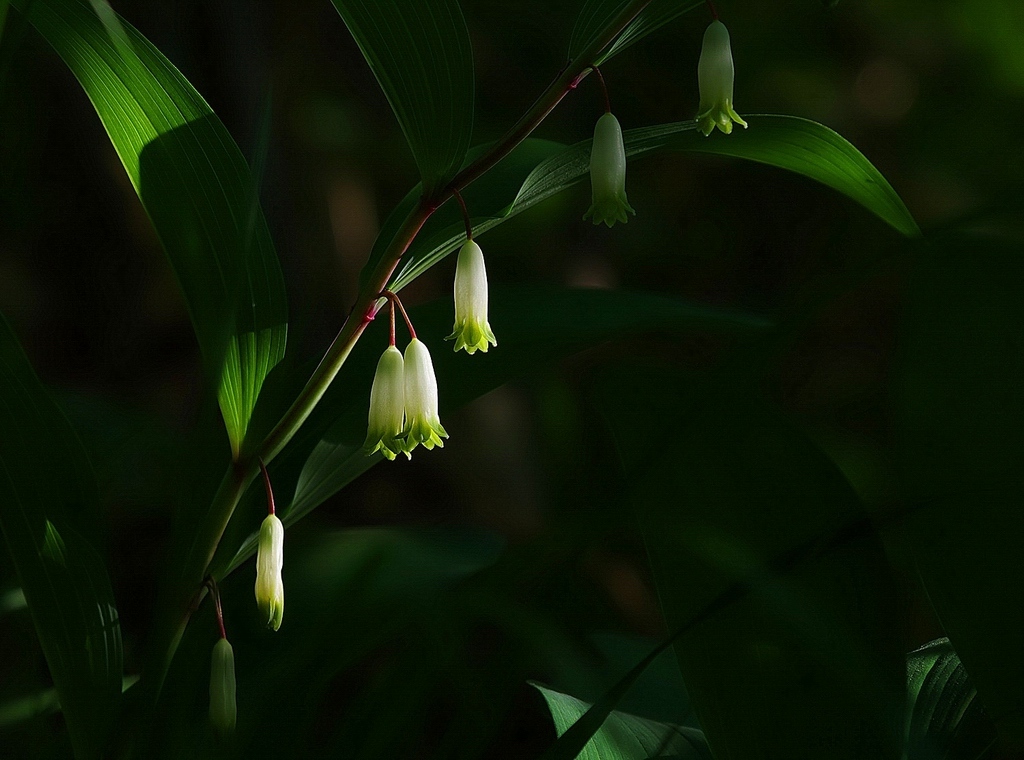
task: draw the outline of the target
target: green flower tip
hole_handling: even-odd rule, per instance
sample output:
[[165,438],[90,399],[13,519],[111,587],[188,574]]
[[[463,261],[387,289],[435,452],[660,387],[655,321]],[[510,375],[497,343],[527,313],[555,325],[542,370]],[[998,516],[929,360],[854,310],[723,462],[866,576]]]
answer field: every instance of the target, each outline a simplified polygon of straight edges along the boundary
[[635,215],[635,211],[627,202],[625,186],[626,159],[621,128],[616,118],[610,113],[606,113],[598,121],[595,128],[590,165],[590,172],[592,187],[592,204],[583,218],[591,218],[596,226],[603,223],[610,227],[616,222],[628,222],[627,211]]
[[379,360],[371,389],[367,436],[363,448],[368,456],[379,451],[390,460],[394,460],[396,455],[404,451],[405,417],[405,393],[404,358],[397,347],[389,346]]
[[438,412],[438,394],[436,380],[429,351],[423,342],[413,338],[405,350],[405,392],[406,434],[404,451],[409,458],[417,446],[421,445],[428,450],[436,447],[443,447],[442,439],[449,436],[440,422]]
[[236,687],[233,649],[226,638],[221,638],[213,648],[211,662],[209,719],[214,730],[223,736],[232,734],[236,723]]
[[452,334],[447,336],[446,340],[455,340],[454,351],[464,350],[471,355],[478,351],[487,352],[489,345],[498,345],[488,322],[488,286],[484,260],[482,250],[474,240],[467,240],[459,252],[454,285],[455,320]]
[[705,32],[701,54],[698,65],[698,75],[700,98],[697,120],[699,129],[705,136],[709,136],[716,126],[725,134],[731,134],[734,123],[747,128],[747,124],[736,112],[733,105],[734,66],[729,33],[725,25],[718,21],[713,21]]
[[284,603],[284,588],[282,576],[283,560],[284,528],[279,518],[272,514],[266,517],[261,526],[258,544],[255,590],[256,601],[268,627],[276,631],[280,628],[283,619]]

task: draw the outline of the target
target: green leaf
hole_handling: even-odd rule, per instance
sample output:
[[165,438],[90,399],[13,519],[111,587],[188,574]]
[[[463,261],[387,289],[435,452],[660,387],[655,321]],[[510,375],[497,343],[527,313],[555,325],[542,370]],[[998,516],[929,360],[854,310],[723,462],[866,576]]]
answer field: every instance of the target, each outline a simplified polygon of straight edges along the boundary
[[[582,760],[605,760],[610,757],[619,760],[645,760],[651,756],[668,754],[694,760],[711,760],[711,754],[702,732],[696,729],[675,726],[615,711],[610,713],[580,752],[572,755]],[[536,683],[531,683],[544,698],[551,713],[557,733],[560,737],[588,712],[591,705],[576,698],[544,687]]]
[[[627,158],[635,159],[666,150],[724,155],[770,165],[807,176],[852,198],[906,236],[920,235],[919,229],[898,195],[873,165],[852,145],[828,127],[798,117],[757,115],[748,117],[750,128],[728,135],[702,136],[693,121],[637,128],[623,132]],[[588,177],[591,139],[559,150],[557,142],[527,141],[464,194],[471,212],[474,234],[479,235]],[[393,290],[399,290],[464,243],[465,229],[457,210],[448,203],[426,222],[422,231],[410,247],[389,286]],[[414,190],[385,225],[385,230],[397,229],[415,198]],[[380,253],[393,235],[382,234]]]
[[[697,8],[705,5],[705,0],[686,3],[679,0],[654,0],[630,23],[616,39],[611,46],[602,53],[594,63],[599,66],[628,47],[686,13]],[[693,50],[694,76],[696,73],[697,50]]]
[[[464,191],[463,195],[472,216],[471,221],[475,237],[483,233],[579,181],[589,170],[589,151],[583,172],[576,174],[575,160],[565,165],[572,167],[566,171],[557,159],[572,150],[558,143],[540,140],[526,140],[493,169]],[[465,241],[465,229],[460,210],[452,204],[446,204],[430,218],[410,247],[389,286],[393,290],[399,290],[460,246]]]
[[0,316],[0,428],[4,433],[0,438],[0,524],[56,688],[77,758],[99,757],[116,714],[122,679],[122,646],[117,610],[103,561],[87,537],[95,534],[99,516],[96,489],[86,455],[65,417],[44,390],[5,319]]
[[[611,373],[596,397],[608,417],[626,474],[633,485],[633,501],[669,630],[681,630],[675,649],[690,699],[716,758],[897,758],[902,737],[905,662],[897,638],[898,620],[888,565],[880,542],[847,481],[818,449],[756,397],[756,382],[743,355],[711,376],[689,375],[679,367],[649,361]],[[652,453],[651,442],[670,442]]]
[[[772,323],[761,317],[648,294],[538,286],[493,289],[490,302],[490,322],[498,337],[500,348],[473,358],[451,351],[439,338],[449,333],[452,321],[451,300],[446,298],[411,311],[420,336],[431,342],[432,357],[439,384],[442,415],[535,368],[614,337],[639,333],[651,329],[688,332],[703,331],[740,337],[766,330]],[[291,504],[281,511],[281,519],[289,527],[382,458],[378,455],[367,457],[363,452],[370,385],[381,345],[370,338],[361,342],[348,362],[348,371],[339,377],[296,439],[279,459],[298,463],[301,470]],[[250,534],[229,564],[229,572],[255,552],[256,536]]]
[[431,195],[453,177],[464,159],[472,137],[474,98],[474,68],[469,33],[457,0],[332,0],[381,86],[404,133],[419,169],[426,195]]
[[575,60],[577,56],[598,40],[603,32],[614,20],[618,15],[625,11],[632,4],[634,0],[586,0],[579,13],[570,37],[568,56],[570,61]]
[[819,182],[842,193],[863,206],[904,235],[910,237],[920,236],[920,229],[903,202],[885,178],[856,147],[830,128],[809,120],[791,116],[769,115],[751,115],[746,118],[750,128],[736,131],[730,136],[718,134],[706,137],[694,131],[693,122],[684,122],[680,127],[681,134],[673,140],[654,126],[646,136],[643,130],[627,131],[627,156],[632,145],[634,151],[655,149],[664,138],[672,149],[742,158],[792,171]]
[[904,503],[918,506],[901,531],[902,543],[927,591],[928,598],[1008,747],[1024,752],[1024,611],[1018,590],[1024,587],[1024,568],[1018,557],[1024,529],[1024,512],[1017,507],[1024,492],[1024,340],[1024,268],[1020,236],[1003,234],[1006,224],[1019,224],[1019,215],[1010,220],[982,219],[976,229],[955,231],[923,248],[914,256],[901,329],[894,400],[898,471]]
[[67,64],[91,100],[155,228],[180,283],[208,371],[214,381],[232,448],[237,454],[265,377],[285,354],[287,305],[282,274],[245,160],[221,122],[191,85],[153,45],[100,0],[16,0],[16,6]]
[[976,690],[948,639],[938,639],[908,654],[908,699],[910,707],[907,726],[906,760],[977,760],[995,741],[995,727],[979,705]]
[[590,702],[598,700],[617,684],[623,676],[651,654],[653,650],[658,650],[643,671],[615,705],[618,710],[659,721],[694,727],[698,726],[676,662],[674,653],[669,645],[658,647],[659,642],[651,637],[610,630],[595,630],[587,636],[588,651],[594,652],[599,661],[589,657],[575,668],[573,662],[567,662],[550,676],[550,687],[561,692],[576,695],[582,700]]

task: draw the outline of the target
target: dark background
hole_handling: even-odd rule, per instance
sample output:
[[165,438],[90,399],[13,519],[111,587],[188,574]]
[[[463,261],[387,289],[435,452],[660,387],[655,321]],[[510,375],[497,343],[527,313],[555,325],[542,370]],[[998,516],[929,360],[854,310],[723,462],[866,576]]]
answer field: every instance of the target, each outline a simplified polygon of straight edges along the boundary
[[[502,540],[511,549],[485,580],[415,612],[399,605],[424,635],[394,640],[353,664],[341,658],[307,703],[290,693],[269,696],[310,753],[364,742],[365,755],[446,756],[446,741],[475,724],[481,757],[531,757],[553,734],[525,677],[557,681],[591,699],[665,633],[638,538],[632,535],[609,441],[588,389],[598,369],[666,353],[697,369],[715,362],[717,347],[698,338],[667,344],[642,334],[593,349],[498,389],[444,420],[452,437],[443,450],[372,470],[289,534],[289,542],[313,558],[347,526],[458,528],[474,553]],[[126,671],[136,673],[151,611],[157,565],[176,502],[172,459],[197,427],[216,425],[184,304],[148,220],[86,97],[62,63],[12,10],[0,51],[0,303],[42,378],[64,403],[94,458],[109,522],[108,554],[125,636]],[[493,285],[540,282],[649,291],[770,315],[792,313],[828,293],[766,381],[769,395],[834,459],[872,510],[882,512],[898,498],[893,480],[890,392],[907,271],[900,238],[863,208],[810,180],[756,164],[672,155],[631,164],[627,187],[638,216],[610,231],[582,221],[590,191],[582,184],[481,237]],[[1017,206],[1024,175],[1024,10],[1016,0],[855,2],[721,0],[718,10],[732,33],[738,112],[793,114],[825,123],[850,140],[881,170],[927,232]],[[291,314],[289,352],[304,360],[324,350],[355,298],[355,279],[382,220],[417,180],[414,163],[386,101],[329,2],[187,2],[116,2],[113,6],[177,65],[222,119],[260,176],[262,201],[288,284]],[[578,3],[461,1],[475,48],[477,92],[475,144],[497,138],[561,68]],[[708,12],[699,8],[620,55],[602,69],[623,128],[688,119],[697,111],[696,64]],[[0,614],[2,697],[21,695],[46,678],[28,618]],[[602,107],[596,83],[588,78],[534,134],[569,144],[588,138]],[[268,669],[288,669],[287,648],[252,630],[248,565],[225,586],[242,649],[263,647]],[[941,632],[920,594],[906,578],[906,650]],[[448,260],[403,292],[409,306],[448,296],[453,266]],[[0,730],[0,741],[29,753],[49,723]],[[377,698],[402,717],[401,730],[378,727]],[[340,609],[318,626],[373,625]],[[0,561],[0,593],[16,586],[6,557]],[[284,738],[259,745],[269,753],[287,746]],[[348,605],[344,594],[309,604]],[[288,589],[302,600],[298,569]],[[202,667],[194,699],[205,701]],[[661,718],[683,721],[675,705]]]

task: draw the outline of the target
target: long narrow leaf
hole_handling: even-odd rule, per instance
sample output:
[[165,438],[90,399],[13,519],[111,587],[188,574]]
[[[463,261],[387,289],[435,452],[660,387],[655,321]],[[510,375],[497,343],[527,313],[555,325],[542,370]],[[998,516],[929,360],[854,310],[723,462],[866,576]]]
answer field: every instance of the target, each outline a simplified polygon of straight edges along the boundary
[[[652,0],[651,4],[646,7],[601,55],[594,64],[600,65],[635,43],[686,13],[705,4],[705,0],[699,0],[688,2],[680,2],[680,0]],[[696,67],[697,51],[694,50],[693,60]],[[696,76],[696,68],[693,75]]]
[[600,37],[602,31],[621,13],[626,10],[633,0],[586,0],[579,13],[570,37],[569,48],[569,60],[573,60],[583,51]]
[[[903,202],[882,175],[854,146],[828,127],[792,116],[761,115],[747,117],[751,128],[728,135],[702,136],[691,121],[631,129],[623,133],[627,158],[634,159],[665,150],[723,155],[762,163],[801,174],[841,192],[871,211],[904,235],[915,236],[921,232]],[[583,180],[589,174],[590,139],[557,152],[552,142],[531,147],[531,151],[549,153],[521,181],[515,194],[507,190],[503,196],[490,192],[477,197],[467,196],[467,203],[472,210],[474,234],[480,234]],[[410,249],[389,287],[399,290],[461,245],[465,229],[457,219],[439,214],[430,220]],[[522,175],[529,154],[512,155],[493,170],[495,184],[500,177],[508,188]]]
[[[896,758],[902,737],[904,658],[891,633],[898,621],[883,547],[847,481],[813,444],[757,398],[747,362],[735,378],[732,365],[711,377],[689,376],[677,366],[647,364],[623,369],[608,379],[599,394],[601,408],[606,410],[627,475],[635,483],[633,500],[668,627],[683,630],[674,647],[688,694],[716,758],[816,758],[824,752],[829,758]],[[643,442],[666,440],[672,440],[666,453],[652,456]]]
[[901,329],[894,398],[898,472],[906,503],[923,505],[904,526],[902,545],[926,589],[928,598],[1009,751],[1024,754],[1024,607],[1021,603],[1024,571],[1018,557],[1024,532],[1024,514],[1017,506],[1024,491],[1024,354],[1020,348],[1024,327],[1024,272],[1020,235],[1011,233],[1019,225],[1020,214],[986,217],[978,230],[957,230],[921,249],[913,259]]
[[44,390],[5,319],[0,317],[0,456],[0,526],[21,583],[78,758],[98,758],[116,714],[121,689],[122,647],[118,615],[103,561],[86,536],[95,533],[97,491],[84,450],[65,417]]
[[267,373],[283,358],[286,340],[287,304],[282,274],[245,160],[221,122],[185,78],[149,41],[114,13],[103,0],[16,0],[15,4],[67,64],[91,100],[159,236],[180,283],[208,371],[217,386],[218,397],[233,450],[241,447],[255,403]]
[[448,181],[460,167],[472,138],[474,97],[474,70],[468,29],[456,0],[332,0],[349,29],[388,99],[407,140],[420,171],[425,191],[428,195]]

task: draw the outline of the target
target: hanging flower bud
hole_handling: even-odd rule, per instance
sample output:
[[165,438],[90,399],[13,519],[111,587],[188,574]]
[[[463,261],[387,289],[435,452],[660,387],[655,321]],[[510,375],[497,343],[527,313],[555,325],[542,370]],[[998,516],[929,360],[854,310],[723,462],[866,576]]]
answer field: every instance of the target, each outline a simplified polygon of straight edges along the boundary
[[459,252],[454,284],[455,322],[452,333],[445,340],[456,340],[454,351],[464,349],[471,355],[478,351],[487,352],[489,344],[496,346],[496,340],[488,322],[488,287],[483,252],[474,240],[467,240]]
[[616,221],[623,223],[627,222],[626,210],[635,215],[635,211],[628,203],[625,190],[626,159],[621,128],[616,118],[610,113],[605,113],[598,121],[595,129],[590,164],[590,171],[592,187],[592,204],[583,219],[592,218],[595,225],[604,223],[611,228]]
[[284,540],[284,526],[274,513],[266,517],[261,526],[258,544],[256,567],[255,595],[259,609],[267,622],[267,626],[275,631],[279,629],[282,621],[284,608],[284,588],[282,576]]
[[213,649],[211,663],[210,686],[210,704],[209,711],[210,721],[215,731],[224,736],[233,732],[236,722],[236,688],[233,649],[226,638],[220,638]]
[[404,450],[404,444],[401,439],[404,434],[405,384],[404,375],[404,359],[398,348],[392,345],[386,349],[378,363],[371,390],[368,420],[368,433],[363,447],[368,456],[380,450],[388,460],[394,460],[397,454]]
[[448,438],[447,434],[440,422],[438,414],[438,396],[437,385],[430,355],[426,345],[414,337],[407,347],[405,353],[405,385],[406,431],[405,452],[410,459],[413,450],[421,443],[425,448],[444,447],[441,438]]
[[704,35],[702,50],[698,66],[698,75],[700,96],[699,111],[697,117],[698,127],[705,136],[709,136],[716,126],[725,134],[730,134],[734,123],[747,127],[747,123],[737,114],[733,107],[734,64],[731,49],[729,32],[723,23],[717,20],[710,24]]

